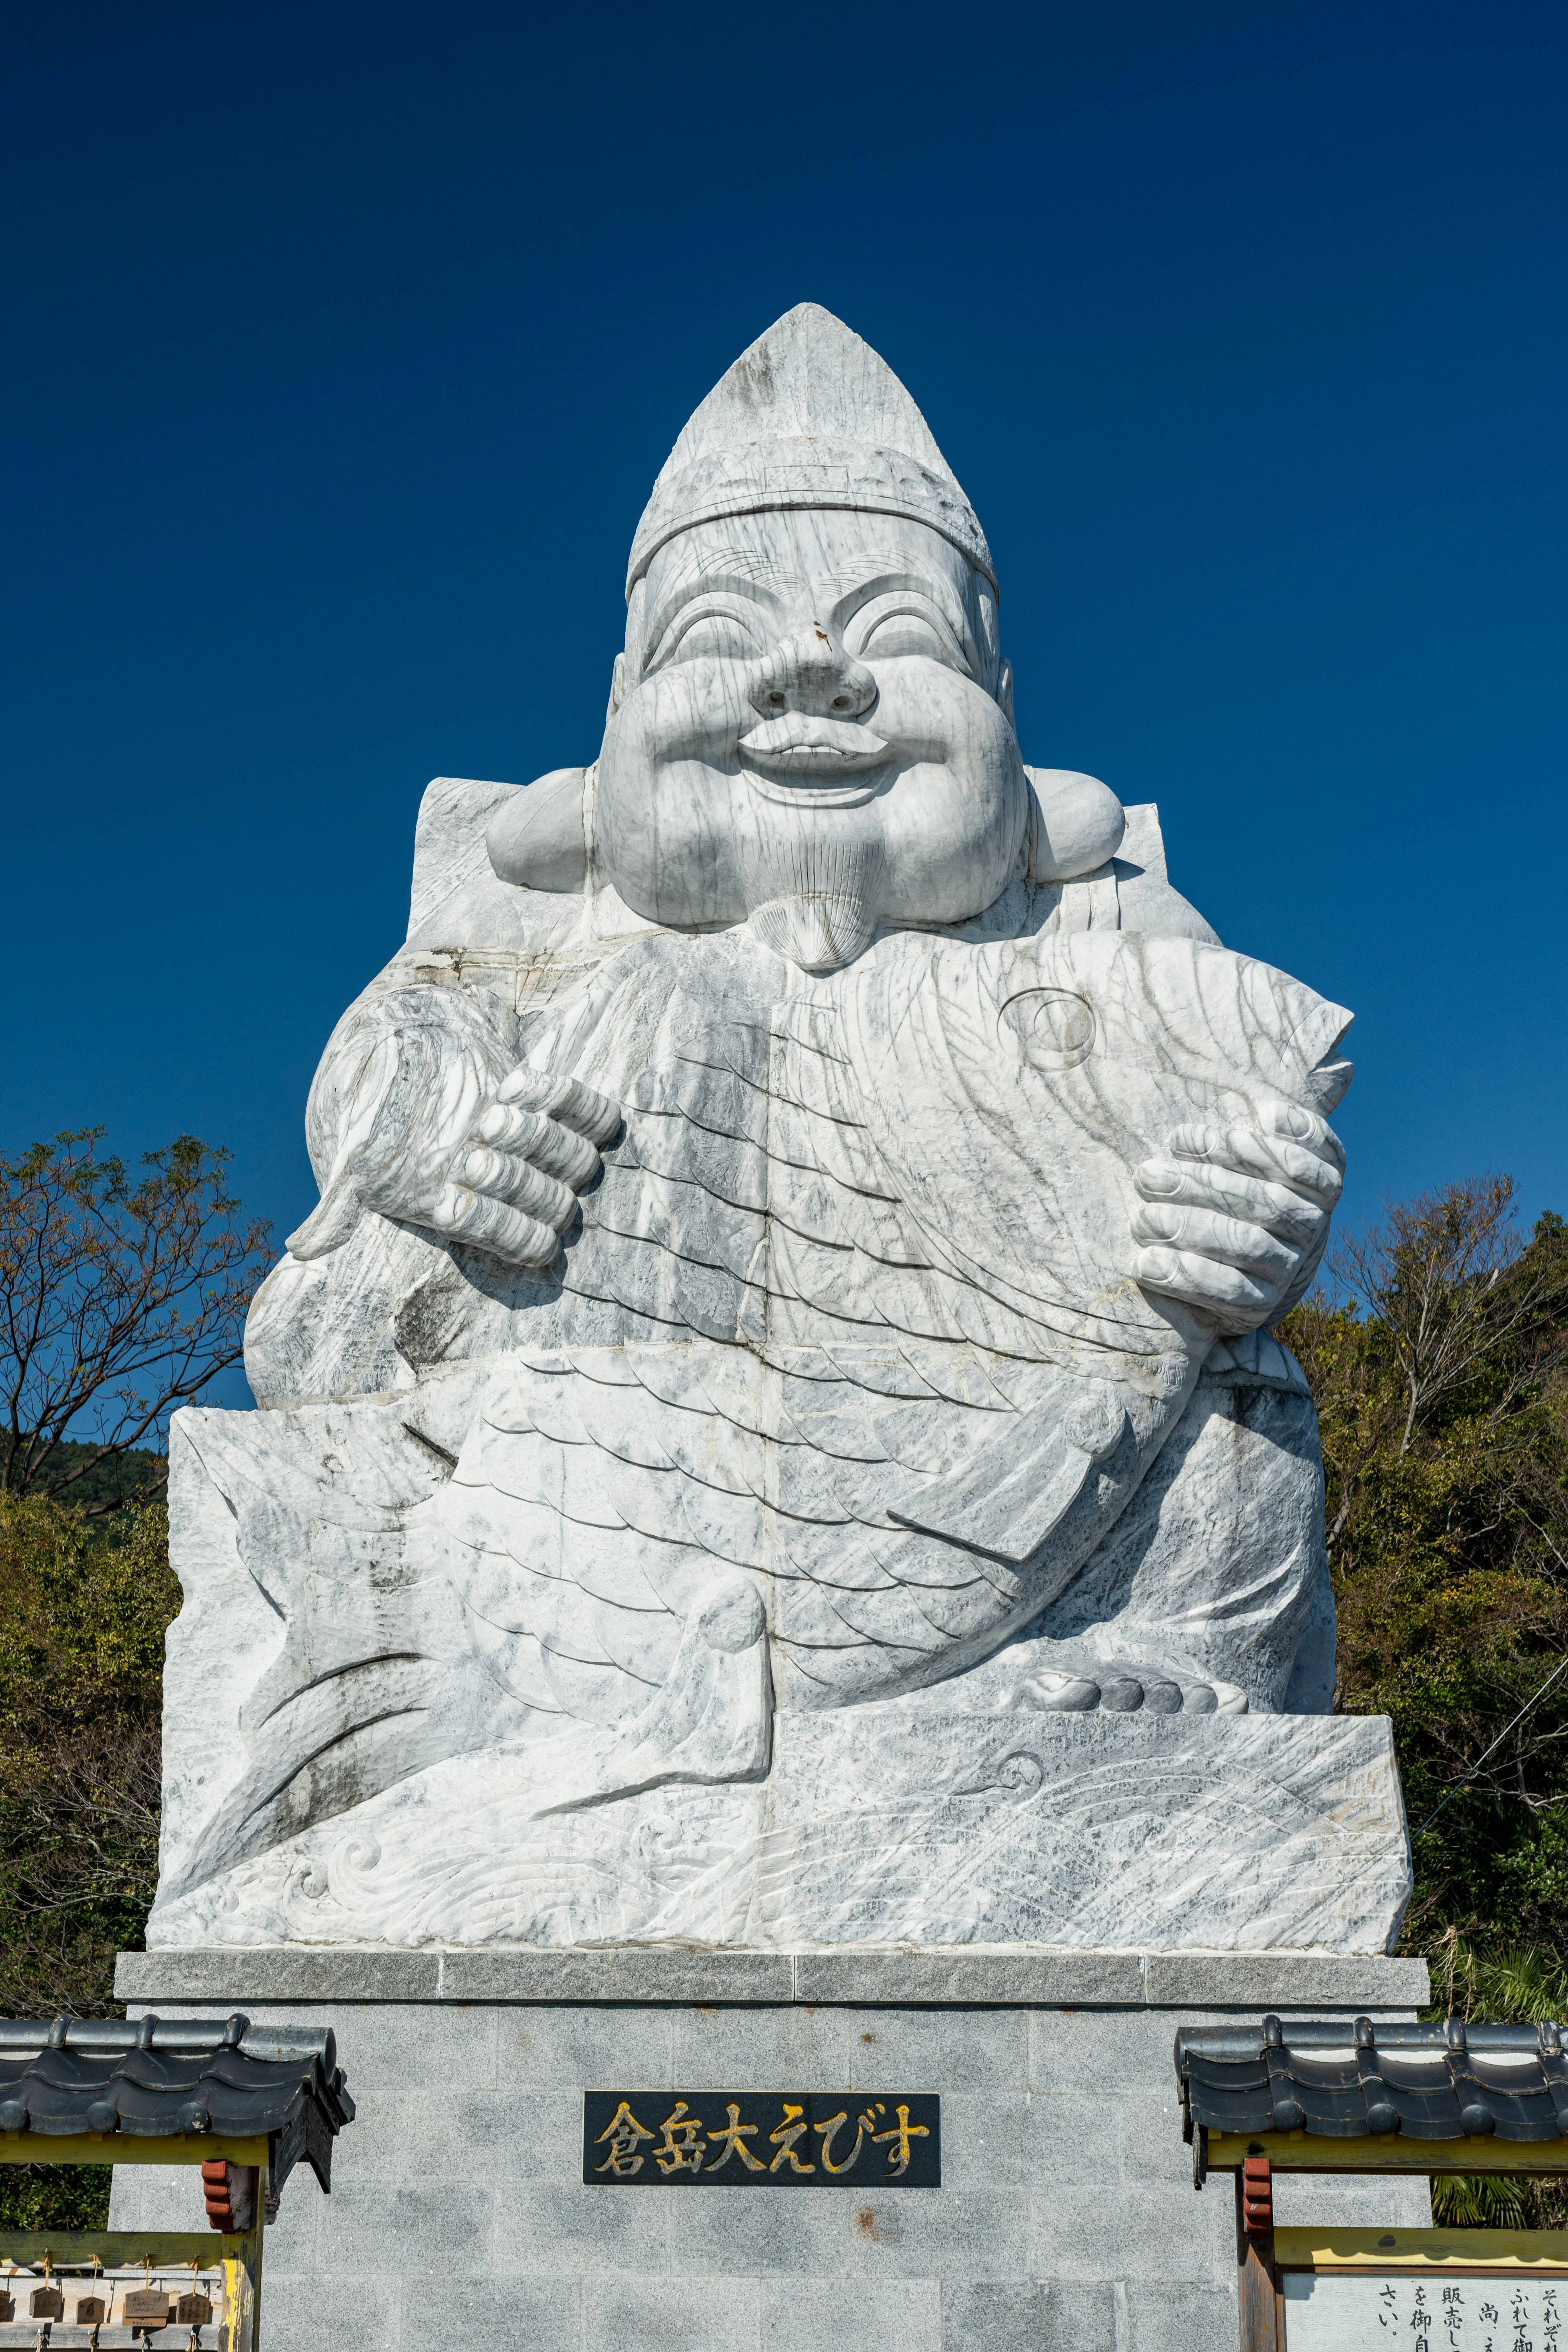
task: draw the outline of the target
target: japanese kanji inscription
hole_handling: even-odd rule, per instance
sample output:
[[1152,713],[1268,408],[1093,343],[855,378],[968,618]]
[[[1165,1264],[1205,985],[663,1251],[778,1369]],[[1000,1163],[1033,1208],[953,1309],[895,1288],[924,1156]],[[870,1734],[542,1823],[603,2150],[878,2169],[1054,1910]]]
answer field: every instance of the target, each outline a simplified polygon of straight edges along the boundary
[[1426,2276],[1285,2273],[1283,2287],[1289,2352],[1370,2352],[1370,2347],[1399,2344],[1415,2352],[1560,2352],[1568,2312],[1568,2281],[1562,2276],[1508,2275],[1498,2272],[1454,2274],[1446,2271]]
[[699,2184],[769,2186],[940,2187],[940,2099],[931,2094],[589,2091],[584,2094],[583,2180],[591,2185]]

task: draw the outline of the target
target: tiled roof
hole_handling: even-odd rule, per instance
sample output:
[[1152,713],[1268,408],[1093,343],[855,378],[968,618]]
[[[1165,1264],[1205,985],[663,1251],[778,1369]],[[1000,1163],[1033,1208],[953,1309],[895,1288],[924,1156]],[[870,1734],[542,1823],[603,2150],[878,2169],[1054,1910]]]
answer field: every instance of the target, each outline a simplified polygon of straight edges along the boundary
[[1375,2025],[1364,2016],[1348,2021],[1286,2021],[1268,2015],[1258,2024],[1184,2027],[1176,2032],[1174,2055],[1184,2110],[1184,2137],[1191,2141],[1195,2127],[1237,2135],[1303,2130],[1309,2136],[1349,2137],[1398,2134],[1435,2140],[1490,2137],[1515,2143],[1568,2138],[1568,2062],[1556,2023],[1533,2025],[1445,2023]]
[[331,2139],[354,2116],[331,2028],[254,2027],[239,2013],[217,2020],[0,2020],[0,2133],[78,2134],[274,2136],[270,2167],[274,2190],[300,2156],[310,2161],[324,2190],[329,2188]]

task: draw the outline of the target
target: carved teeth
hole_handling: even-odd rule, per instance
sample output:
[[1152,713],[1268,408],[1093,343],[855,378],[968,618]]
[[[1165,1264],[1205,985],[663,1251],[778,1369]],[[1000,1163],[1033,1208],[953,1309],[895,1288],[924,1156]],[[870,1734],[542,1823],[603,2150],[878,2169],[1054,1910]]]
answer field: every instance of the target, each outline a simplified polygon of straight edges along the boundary
[[875,765],[890,757],[889,744],[864,725],[793,712],[758,725],[740,739],[738,749],[745,758],[780,767]]

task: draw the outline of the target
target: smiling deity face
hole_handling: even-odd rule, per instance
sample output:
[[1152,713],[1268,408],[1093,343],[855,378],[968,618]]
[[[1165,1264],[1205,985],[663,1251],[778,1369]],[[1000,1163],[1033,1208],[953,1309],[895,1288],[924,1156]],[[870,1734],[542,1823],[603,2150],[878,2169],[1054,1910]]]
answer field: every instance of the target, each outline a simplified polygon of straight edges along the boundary
[[1009,713],[1009,682],[998,651],[992,587],[943,535],[903,516],[804,508],[700,523],[660,546],[631,594],[626,650],[600,759],[595,830],[600,863],[624,899],[646,919],[682,928],[750,921],[765,942],[809,970],[830,969],[861,951],[878,925],[963,921],[993,903],[1015,871],[1025,831],[1028,791]]

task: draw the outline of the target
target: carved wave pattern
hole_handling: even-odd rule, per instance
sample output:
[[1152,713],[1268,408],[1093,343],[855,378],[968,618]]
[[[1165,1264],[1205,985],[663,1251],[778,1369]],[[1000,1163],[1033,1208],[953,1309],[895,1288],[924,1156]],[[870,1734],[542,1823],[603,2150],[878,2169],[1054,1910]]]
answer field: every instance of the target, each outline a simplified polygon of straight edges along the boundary
[[651,1791],[575,1815],[521,1821],[507,1760],[470,1766],[462,1805],[458,1766],[444,1767],[423,1800],[395,1791],[363,1811],[353,1828],[316,1832],[302,1852],[263,1856],[163,1916],[162,1938],[536,1945],[682,1941],[766,1948],[910,1941],[955,1946],[1018,1942],[1095,1948],[1378,1950],[1396,1930],[1410,1880],[1385,1725],[1308,1718],[1057,1721],[1021,1731],[1016,1718],[964,1715],[932,1706],[895,1727],[879,1709],[784,1719],[771,1780],[759,1787]]

